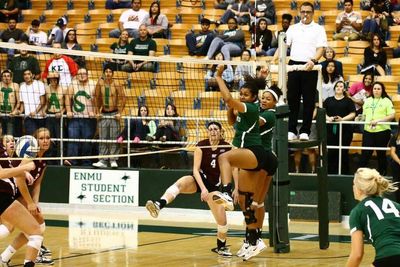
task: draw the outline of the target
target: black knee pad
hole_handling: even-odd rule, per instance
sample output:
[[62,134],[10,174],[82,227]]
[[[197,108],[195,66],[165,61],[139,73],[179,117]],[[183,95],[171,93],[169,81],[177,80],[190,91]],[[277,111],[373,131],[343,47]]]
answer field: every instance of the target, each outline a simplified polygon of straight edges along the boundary
[[250,224],[258,222],[255,216],[255,212],[252,208],[251,210],[251,205],[253,201],[253,194],[255,193],[249,192],[244,192],[239,190],[239,195],[244,195],[245,197],[245,211],[243,211],[243,214],[245,218],[245,221],[247,225]]

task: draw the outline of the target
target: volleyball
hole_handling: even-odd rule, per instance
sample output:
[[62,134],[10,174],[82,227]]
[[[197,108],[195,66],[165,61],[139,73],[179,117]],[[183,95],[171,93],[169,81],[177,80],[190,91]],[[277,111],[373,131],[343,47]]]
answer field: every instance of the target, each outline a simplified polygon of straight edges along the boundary
[[20,137],[16,144],[15,149],[15,151],[18,157],[23,158],[35,158],[37,153],[39,150],[39,146],[37,140],[33,136],[29,135],[25,135],[25,136]]

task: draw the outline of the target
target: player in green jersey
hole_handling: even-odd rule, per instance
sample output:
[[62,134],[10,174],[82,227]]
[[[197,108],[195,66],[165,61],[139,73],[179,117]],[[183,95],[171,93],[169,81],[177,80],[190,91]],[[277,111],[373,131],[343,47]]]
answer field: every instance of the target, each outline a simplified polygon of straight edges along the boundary
[[245,77],[245,82],[240,91],[240,100],[234,99],[230,93],[221,76],[225,66],[219,65],[217,68],[216,78],[222,97],[229,107],[228,114],[228,122],[235,125],[235,135],[232,144],[237,148],[223,154],[218,158],[221,173],[222,191],[214,195],[213,199],[216,203],[224,205],[226,209],[233,210],[233,203],[231,195],[231,169],[236,168],[241,169],[240,178],[235,181],[234,200],[238,201],[244,215],[247,228],[246,240],[249,244],[244,252],[240,254],[245,261],[261,252],[265,248],[265,244],[259,239],[259,230],[256,223],[255,211],[252,207],[253,199],[255,192],[260,189],[257,187],[260,176],[265,177],[269,175],[274,175],[270,171],[267,152],[262,145],[259,128],[259,118],[258,91],[266,86],[265,79],[261,78],[254,78],[250,76]]
[[350,214],[351,252],[347,263],[347,267],[359,266],[362,260],[364,251],[364,236],[370,240],[375,249],[376,255],[372,266],[381,267],[388,267],[399,266],[400,260],[400,205],[382,196],[385,192],[393,192],[399,189],[396,185],[383,177],[375,169],[363,168],[359,168],[355,174],[353,182],[353,191],[355,199],[360,201]]

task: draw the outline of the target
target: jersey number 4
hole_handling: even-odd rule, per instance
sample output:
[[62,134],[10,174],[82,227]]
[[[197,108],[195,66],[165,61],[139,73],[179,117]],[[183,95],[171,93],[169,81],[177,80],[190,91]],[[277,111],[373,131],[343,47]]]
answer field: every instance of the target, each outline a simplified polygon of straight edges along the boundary
[[213,167],[211,168],[216,168],[216,163],[217,165],[216,159],[212,159],[211,163],[209,164]]
[[369,200],[365,202],[365,206],[368,207],[372,208],[378,219],[379,220],[380,220],[384,219],[384,215],[383,213],[387,214],[389,213],[393,213],[396,217],[400,217],[399,212],[393,203],[393,202],[388,199],[383,198],[382,207],[380,208],[371,200]]

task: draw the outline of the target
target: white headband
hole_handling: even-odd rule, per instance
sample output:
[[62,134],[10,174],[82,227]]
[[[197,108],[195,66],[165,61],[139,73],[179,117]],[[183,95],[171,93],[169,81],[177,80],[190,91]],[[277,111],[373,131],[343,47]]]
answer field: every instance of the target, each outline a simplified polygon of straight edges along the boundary
[[278,96],[275,91],[274,91],[270,89],[266,89],[265,92],[267,92],[271,93],[274,97],[277,102],[279,100]]

